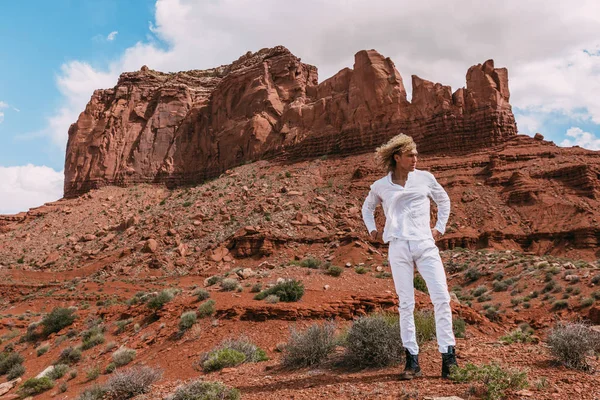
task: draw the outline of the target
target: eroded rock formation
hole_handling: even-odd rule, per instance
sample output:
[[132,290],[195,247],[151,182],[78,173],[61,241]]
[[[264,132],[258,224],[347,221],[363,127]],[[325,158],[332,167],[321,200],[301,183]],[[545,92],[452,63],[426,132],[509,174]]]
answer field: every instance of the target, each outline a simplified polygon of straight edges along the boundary
[[369,151],[400,131],[410,134],[418,141],[422,153],[466,152],[499,143],[516,134],[516,126],[509,102],[508,74],[505,68],[495,68],[492,59],[470,68],[466,77],[466,87],[452,93],[451,88],[412,76],[413,100],[408,102],[402,78],[391,60],[372,50],[357,52],[353,69],[347,68],[318,85],[317,67],[304,64],[283,46],[244,55],[230,65],[202,71],[198,70],[175,73],[162,73],[143,67],[140,71],[122,74],[115,88],[95,91],[85,110],[70,128],[65,167],[65,196],[70,197],[107,184],[125,185],[142,182],[162,182],[172,186],[203,181],[245,162],[282,155],[294,160],[328,154],[348,154]]

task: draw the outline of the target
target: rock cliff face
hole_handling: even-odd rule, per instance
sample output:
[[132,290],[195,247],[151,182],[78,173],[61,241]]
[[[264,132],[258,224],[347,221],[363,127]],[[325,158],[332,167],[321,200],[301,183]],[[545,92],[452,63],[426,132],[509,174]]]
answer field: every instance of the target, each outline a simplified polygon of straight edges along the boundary
[[230,65],[202,71],[197,70],[165,74],[144,67],[138,72],[122,74],[115,88],[95,91],[85,110],[70,128],[65,165],[65,197],[71,197],[108,184],[124,185],[143,182],[161,182],[171,186],[199,182],[218,175],[227,169],[249,161],[280,156],[295,160],[329,154],[350,154],[370,151],[400,131],[412,135],[418,143],[420,152],[441,154],[467,152],[500,143],[516,134],[516,127],[509,100],[507,69],[495,68],[491,60],[470,68],[466,77],[466,87],[452,93],[451,88],[412,76],[413,100],[408,102],[402,78],[391,60],[372,50],[357,52],[353,69],[345,69],[318,85],[317,67],[304,64],[283,46],[244,55]]

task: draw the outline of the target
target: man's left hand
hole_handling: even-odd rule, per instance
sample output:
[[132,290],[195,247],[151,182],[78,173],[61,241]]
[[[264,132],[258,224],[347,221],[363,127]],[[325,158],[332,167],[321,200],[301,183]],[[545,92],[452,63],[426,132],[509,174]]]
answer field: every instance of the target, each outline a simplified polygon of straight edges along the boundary
[[433,239],[437,241],[441,236],[441,234],[437,229],[433,228],[431,231],[432,233]]

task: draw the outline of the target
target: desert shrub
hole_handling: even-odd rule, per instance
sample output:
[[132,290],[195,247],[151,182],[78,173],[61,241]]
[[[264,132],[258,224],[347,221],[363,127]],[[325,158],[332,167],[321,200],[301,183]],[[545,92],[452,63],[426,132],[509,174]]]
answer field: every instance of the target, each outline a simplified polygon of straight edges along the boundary
[[466,324],[465,320],[461,318],[457,317],[453,318],[453,332],[456,338],[463,338],[465,337],[466,329]]
[[236,279],[230,278],[226,278],[221,281],[221,289],[224,291],[233,291],[237,289],[239,285],[239,283]]
[[153,296],[148,300],[147,304],[148,308],[156,311],[162,308],[165,304],[169,302],[174,298],[174,294],[168,290],[162,290],[161,292]]
[[356,267],[355,268],[355,272],[358,274],[366,274],[369,270],[363,266],[358,266]]
[[7,374],[7,380],[12,380],[17,378],[21,376],[26,372],[25,367],[21,364],[14,364],[9,370]]
[[498,272],[493,275],[493,280],[497,281],[501,281],[504,277],[504,273],[502,272]]
[[78,398],[78,400],[100,400],[104,399],[105,395],[106,395],[107,391],[106,387],[95,384],[91,387],[86,389],[82,392]]
[[242,336],[236,339],[227,339],[220,344],[220,348],[224,348],[231,349],[238,351],[244,354],[246,358],[245,362],[257,362],[266,361],[267,357],[265,351],[260,348],[246,337]]
[[123,333],[126,327],[133,322],[133,319],[129,318],[129,319],[115,321],[115,325],[117,328],[116,334],[118,334]]
[[204,318],[210,316],[212,316],[215,312],[215,304],[216,304],[215,300],[211,299],[209,299],[200,305],[197,312],[197,316],[200,318]]
[[282,362],[285,367],[295,368],[316,365],[324,361],[332,353],[336,346],[335,333],[335,324],[331,323],[316,323],[303,330],[291,329],[290,337],[285,347]]
[[210,292],[207,291],[207,290],[200,288],[194,291],[193,295],[197,297],[198,301],[203,301],[209,298],[210,298]]
[[492,287],[495,292],[506,291],[508,287],[508,286],[507,282],[503,281],[494,281],[492,285]]
[[593,298],[586,298],[581,300],[581,304],[580,304],[582,308],[588,307],[595,303]]
[[57,380],[61,378],[66,374],[69,369],[69,366],[65,364],[56,364],[52,370],[46,374],[46,376],[53,380]]
[[522,303],[524,299],[521,297],[516,297],[511,299],[511,305],[516,306]]
[[581,323],[559,322],[556,326],[551,329],[548,335],[547,342],[551,353],[556,359],[569,368],[588,370],[589,366],[586,360],[586,356],[591,352],[600,350],[600,334],[590,328],[586,325]]
[[76,318],[72,309],[58,307],[53,309],[49,314],[45,316],[41,322],[43,326],[43,335],[46,336],[58,332],[64,328],[70,325],[74,322]]
[[215,275],[208,278],[207,278],[206,282],[206,286],[212,286],[218,283],[222,280],[222,277],[218,276]]
[[485,311],[485,316],[491,321],[498,321],[500,318],[500,314],[497,308],[492,306],[489,306]]
[[307,268],[314,269],[318,269],[321,265],[322,264],[321,260],[312,257],[308,257],[300,261],[300,266]]
[[225,386],[222,382],[212,382],[197,380],[178,387],[173,395],[168,399],[173,400],[239,400],[241,397],[239,390]]
[[516,329],[505,335],[500,337],[500,341],[506,344],[519,343],[529,343],[533,342],[532,332],[528,330],[525,331],[521,329]]
[[122,371],[118,371],[113,374],[105,384],[106,393],[108,394],[109,398],[118,399],[129,399],[140,394],[148,393],[151,389],[150,386],[162,376],[162,371],[152,368],[143,366],[145,367],[133,367]]
[[481,274],[479,270],[475,268],[469,268],[465,273],[465,279],[469,282],[474,282],[478,280],[481,276]]
[[488,291],[488,288],[484,285],[480,285],[482,286],[478,286],[477,288],[473,290],[472,294],[474,297],[478,297],[482,295]]
[[246,360],[246,356],[242,353],[236,350],[224,348],[209,352],[206,359],[202,363],[202,367],[205,372],[209,372],[219,370],[223,368],[229,367],[233,367],[242,364]]
[[68,347],[63,349],[60,355],[59,354],[59,359],[54,364],[69,364],[69,365],[77,363],[81,358],[81,350],[76,348]]
[[600,274],[597,274],[592,277],[591,282],[592,284],[596,285],[600,284]]
[[566,300],[558,300],[553,303],[552,308],[554,310],[559,310],[564,309],[568,307],[568,301]]
[[122,347],[114,352],[111,357],[113,361],[118,367],[123,366],[129,363],[134,360],[136,355],[136,351],[132,349],[126,347]]
[[452,368],[450,377],[453,381],[460,382],[478,382],[485,385],[485,398],[491,400],[497,400],[505,398],[505,394],[506,390],[518,390],[527,386],[527,373],[516,369],[505,370],[495,363],[479,366],[469,363],[465,366]]
[[86,377],[88,381],[96,380],[100,375],[100,370],[98,366],[94,366],[89,368],[86,370]]
[[24,398],[24,397],[33,396],[48,390],[54,386],[53,380],[45,376],[40,378],[31,378],[25,381],[19,389],[18,391],[20,396]]
[[542,291],[542,293],[546,293],[552,291],[557,285],[556,281],[552,280],[550,280],[544,287]]
[[82,333],[82,349],[87,350],[105,342],[105,339],[101,328],[98,327],[94,327]]
[[413,284],[415,289],[425,293],[428,293],[428,291],[426,283],[422,276],[419,274],[415,274],[413,280]]
[[59,385],[59,393],[63,393],[67,391],[68,389],[68,387],[66,383],[64,382]]
[[23,363],[24,359],[19,353],[14,352],[4,352],[0,353],[0,375],[7,374],[15,365],[19,365]]
[[339,277],[343,272],[343,268],[334,265],[330,265],[325,272],[325,274],[336,277]]
[[271,304],[275,304],[279,302],[280,300],[280,298],[276,295],[270,295],[265,298],[265,302]]
[[435,324],[435,319],[433,311],[423,310],[418,310],[414,312],[414,317],[416,333],[417,343],[420,345],[435,338],[436,331]]
[[178,325],[180,331],[185,331],[189,329],[196,323],[197,319],[197,315],[195,311],[189,311],[182,314]]
[[69,373],[68,381],[69,380],[71,380],[76,378],[78,374],[77,370],[76,369],[72,369]]
[[117,368],[117,366],[115,362],[110,362],[106,367],[104,373],[106,374],[110,374],[114,372]]
[[354,321],[348,331],[344,345],[346,350],[344,356],[344,360],[346,364],[359,368],[374,367],[382,367],[396,364],[402,361],[403,355],[403,349],[399,329],[397,323],[397,318],[388,318],[381,314],[373,314],[368,316],[364,316]]
[[36,354],[38,357],[48,352],[48,351],[50,347],[49,345],[45,345],[38,347],[36,350]]
[[261,291],[262,289],[262,285],[261,283],[257,283],[253,285],[250,291],[252,293],[257,293]]
[[483,294],[481,294],[478,298],[477,296],[477,300],[480,304],[481,303],[492,300],[492,298],[489,294],[485,293]]
[[288,302],[294,302],[299,300],[304,294],[304,286],[302,282],[297,280],[292,279],[278,284],[272,287],[262,291],[254,297],[257,300],[262,300],[270,295],[274,295],[278,296],[281,301]]

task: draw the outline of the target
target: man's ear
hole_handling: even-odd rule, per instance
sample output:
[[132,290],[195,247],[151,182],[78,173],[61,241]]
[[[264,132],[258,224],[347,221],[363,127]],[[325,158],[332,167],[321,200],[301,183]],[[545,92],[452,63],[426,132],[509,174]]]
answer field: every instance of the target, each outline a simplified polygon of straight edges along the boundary
[[393,157],[396,162],[400,162],[401,160],[401,155],[397,153],[396,152],[393,156]]

